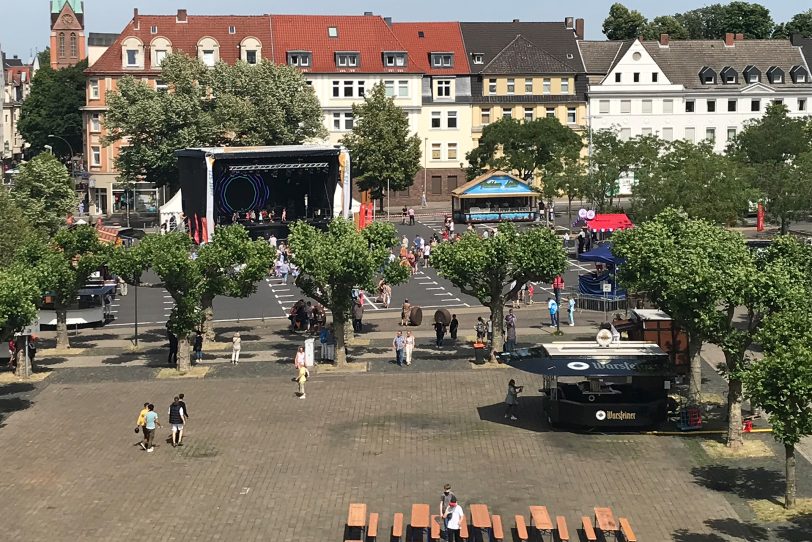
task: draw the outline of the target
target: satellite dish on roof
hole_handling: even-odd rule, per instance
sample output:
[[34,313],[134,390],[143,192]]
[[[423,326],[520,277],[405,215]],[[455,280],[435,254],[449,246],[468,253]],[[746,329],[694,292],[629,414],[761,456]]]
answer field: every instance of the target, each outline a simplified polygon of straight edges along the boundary
[[604,348],[608,348],[612,343],[612,332],[607,329],[601,329],[596,336],[596,341],[600,347]]

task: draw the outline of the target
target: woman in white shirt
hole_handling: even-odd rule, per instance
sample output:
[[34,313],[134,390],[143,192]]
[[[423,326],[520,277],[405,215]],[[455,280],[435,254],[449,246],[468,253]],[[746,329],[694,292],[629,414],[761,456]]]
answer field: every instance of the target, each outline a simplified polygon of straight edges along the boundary
[[241,342],[240,333],[236,332],[232,339],[232,353],[231,364],[238,364],[241,350]]
[[415,338],[410,331],[406,331],[405,343],[406,365],[410,365],[412,360],[412,354],[415,347]]
[[447,538],[448,542],[461,542],[460,531],[461,522],[464,515],[462,507],[458,505],[456,497],[452,496],[448,507],[445,512],[445,518],[447,521]]

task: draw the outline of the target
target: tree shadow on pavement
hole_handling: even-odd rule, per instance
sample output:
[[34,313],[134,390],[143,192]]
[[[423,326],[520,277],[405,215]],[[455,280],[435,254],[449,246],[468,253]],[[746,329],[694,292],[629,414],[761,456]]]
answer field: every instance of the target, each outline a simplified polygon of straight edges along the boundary
[[695,483],[714,491],[733,494],[744,500],[766,499],[776,504],[781,504],[781,496],[784,492],[785,484],[783,476],[780,472],[759,467],[754,468],[748,467],[730,467],[722,465],[710,465],[693,468],[691,472],[695,479]]
[[805,514],[794,518],[788,523],[777,526],[774,530],[779,540],[790,542],[807,542],[812,539],[812,514]]
[[725,519],[714,519],[704,521],[704,524],[714,531],[713,533],[693,533],[686,529],[681,529],[677,530],[672,533],[672,540],[675,542],[729,542],[731,539],[736,540],[758,540],[760,541],[769,539],[769,531],[762,526],[750,523],[746,523],[734,518],[729,518]]
[[20,382],[0,385],[0,428],[5,426],[5,421],[11,413],[27,409],[33,404],[26,396],[35,391],[36,387],[33,383]]
[[522,397],[520,403],[515,412],[518,420],[511,420],[505,417],[506,409],[505,403],[503,402],[477,407],[477,410],[480,420],[531,431],[540,432],[551,432],[552,430],[544,419],[537,414],[541,411],[541,396]]

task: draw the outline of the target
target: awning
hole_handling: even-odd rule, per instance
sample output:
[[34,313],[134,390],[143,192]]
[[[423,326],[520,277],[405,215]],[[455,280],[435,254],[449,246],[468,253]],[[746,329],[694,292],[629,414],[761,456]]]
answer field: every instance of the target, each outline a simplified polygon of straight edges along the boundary
[[611,266],[622,264],[624,260],[617,258],[612,252],[612,243],[604,243],[590,251],[582,253],[578,256],[578,261],[603,263],[603,264]]
[[596,232],[610,232],[630,228],[634,226],[632,222],[625,213],[619,213],[617,214],[597,214],[594,219],[588,221],[587,225],[590,230]]
[[517,177],[502,171],[494,170],[478,177],[453,190],[452,191],[452,196],[459,199],[482,198],[530,197],[537,197],[538,193],[533,190],[528,184]]

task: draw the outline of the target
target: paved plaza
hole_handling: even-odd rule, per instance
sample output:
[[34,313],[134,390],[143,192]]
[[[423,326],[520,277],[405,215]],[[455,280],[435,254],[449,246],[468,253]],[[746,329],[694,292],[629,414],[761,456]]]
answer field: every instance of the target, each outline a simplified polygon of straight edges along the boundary
[[[152,539],[157,540],[212,540],[341,541],[349,502],[364,502],[381,514],[382,533],[388,532],[395,512],[408,514],[411,503],[430,503],[434,511],[442,484],[450,481],[463,505],[484,502],[511,527],[513,514],[526,513],[529,505],[546,505],[552,514],[566,516],[573,530],[578,519],[600,505],[609,506],[619,515],[628,517],[643,541],[709,542],[772,539],[775,533],[748,528],[729,492],[706,488],[713,467],[703,463],[690,439],[639,435],[579,434],[565,431],[549,432],[538,416],[540,378],[511,369],[480,369],[460,361],[443,370],[369,372],[365,374],[318,374],[308,383],[307,400],[296,400],[289,367],[274,363],[248,363],[239,367],[219,366],[205,380],[156,380],[152,368],[57,369],[42,385],[17,384],[1,387],[3,410],[12,412],[0,426],[0,502],[7,503],[2,532],[5,540],[35,541]],[[140,451],[133,429],[140,404],[153,400],[164,424],[153,454]],[[185,392],[191,415],[185,447],[174,449],[167,443],[167,406],[176,393]],[[504,420],[502,403],[508,378],[515,378],[527,387],[517,423]],[[775,540],[809,540],[788,535]]]

